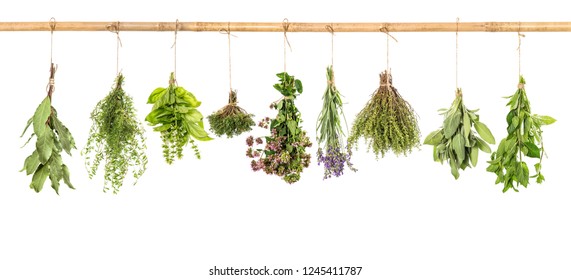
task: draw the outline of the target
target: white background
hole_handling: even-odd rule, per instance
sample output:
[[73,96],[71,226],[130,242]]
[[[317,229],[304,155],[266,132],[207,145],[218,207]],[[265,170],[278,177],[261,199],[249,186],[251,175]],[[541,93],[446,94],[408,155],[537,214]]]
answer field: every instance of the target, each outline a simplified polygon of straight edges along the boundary
[[[215,266],[291,268],[300,269],[305,266],[363,266],[359,277],[320,277],[333,279],[571,279],[571,231],[569,224],[571,190],[566,182],[570,155],[566,141],[570,118],[568,106],[571,53],[569,33],[526,33],[522,43],[522,69],[534,113],[550,115],[559,121],[543,130],[548,157],[544,162],[545,183],[532,185],[518,193],[501,193],[501,185],[494,185],[495,175],[485,171],[487,155],[480,153],[480,166],[463,172],[456,182],[446,167],[432,161],[431,146],[422,147],[406,158],[389,155],[377,161],[364,147],[355,153],[354,162],[360,171],[325,181],[314,157],[297,184],[288,185],[276,177],[250,171],[243,135],[232,140],[221,139],[199,144],[203,159],[197,161],[188,148],[184,159],[169,167],[162,158],[160,136],[147,126],[149,168],[135,187],[129,178],[118,195],[102,192],[102,174],[89,181],[79,150],[84,148],[91,122],[89,116],[96,103],[108,93],[115,77],[115,35],[108,32],[56,32],[54,36],[54,60],[58,65],[53,105],[76,139],[78,150],[63,160],[70,167],[75,191],[62,187],[58,197],[47,184],[39,195],[28,188],[31,178],[18,171],[34,145],[20,148],[27,138],[18,138],[26,122],[45,95],[50,57],[50,32],[0,32],[0,78],[2,105],[0,216],[0,279],[300,279],[305,277],[208,277],[208,270]],[[53,16],[58,21],[280,21],[286,16],[291,22],[366,22],[463,21],[569,21],[568,11],[561,1],[454,1],[127,1],[1,1],[0,21],[47,21]],[[455,86],[455,33],[394,33],[399,43],[391,43],[390,58],[394,85],[416,110],[423,137],[443,123],[436,110],[452,104]],[[515,93],[518,78],[517,35],[513,33],[460,33],[459,80],[468,108],[480,108],[480,119],[489,126],[498,141],[505,136],[506,96]],[[238,91],[241,106],[260,117],[275,115],[267,106],[281,96],[272,87],[283,68],[283,35],[279,33],[237,33],[232,42],[233,85]],[[179,32],[178,40],[177,82],[202,100],[201,112],[206,116],[226,103],[228,88],[227,37],[216,33]],[[335,69],[337,86],[346,99],[345,111],[350,124],[378,85],[378,75],[386,66],[386,37],[379,33],[347,33],[335,35]],[[173,32],[121,32],[120,66],[125,76],[125,90],[133,96],[141,121],[151,108],[145,101],[153,88],[167,86],[169,73],[173,70]],[[287,71],[304,82],[305,91],[297,100],[308,133],[315,138],[315,125],[325,87],[325,70],[331,58],[329,33],[293,33],[288,36],[293,49],[287,60]],[[309,151],[315,156],[315,145]]]

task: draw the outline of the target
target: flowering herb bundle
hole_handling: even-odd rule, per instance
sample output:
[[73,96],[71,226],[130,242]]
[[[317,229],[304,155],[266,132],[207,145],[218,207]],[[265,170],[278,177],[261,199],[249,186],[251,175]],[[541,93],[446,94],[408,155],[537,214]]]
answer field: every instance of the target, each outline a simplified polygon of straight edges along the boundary
[[397,155],[406,155],[411,152],[412,148],[420,146],[420,131],[417,122],[417,116],[410,104],[401,97],[396,88],[392,87],[392,77],[389,72],[385,71],[380,74],[380,87],[374,92],[372,97],[361,111],[357,115],[348,138],[348,146],[357,148],[359,138],[363,137],[368,147],[368,152],[372,149],[377,159],[380,153],[384,157],[385,153],[391,150]]
[[228,104],[222,108],[208,116],[207,118],[210,124],[210,130],[219,137],[225,135],[229,138],[239,135],[244,132],[250,131],[255,124],[252,118],[254,114],[248,114],[244,109],[237,105],[237,94],[235,90],[230,90]]
[[138,119],[132,98],[122,89],[124,77],[120,72],[115,80],[115,85],[106,97],[98,102],[91,114],[92,124],[86,146],[82,152],[86,157],[86,165],[90,179],[95,176],[102,161],[104,161],[104,192],[110,189],[108,185],[112,188],[114,194],[118,193],[128,172],[129,167],[133,167],[133,176],[137,181],[145,171],[147,163],[144,127]]
[[[267,174],[273,174],[282,177],[284,181],[290,184],[299,181],[303,169],[309,166],[311,155],[306,152],[306,148],[311,147],[312,144],[301,126],[301,115],[294,103],[295,98],[303,92],[302,82],[285,72],[276,74],[281,81],[273,86],[282,94],[283,98],[271,104],[270,108],[278,110],[277,115],[273,120],[267,117],[258,124],[262,128],[270,129],[271,135],[263,138],[250,136],[246,140],[248,148],[246,155],[250,158],[252,158],[251,167],[253,171],[258,171],[262,170]],[[265,146],[263,149],[254,147],[254,145],[263,145],[265,141]]]
[[23,136],[31,124],[33,128],[33,132],[24,146],[36,135],[36,148],[32,154],[25,159],[24,166],[21,171],[25,170],[27,175],[33,174],[32,181],[29,187],[37,192],[41,191],[46,180],[49,176],[51,182],[51,186],[59,195],[59,186],[62,179],[69,188],[74,189],[70,179],[70,173],[68,167],[63,163],[61,155],[62,149],[71,157],[71,150],[76,148],[74,140],[69,130],[58,118],[57,113],[51,102],[55,87],[53,83],[56,69],[52,62],[50,69],[50,82],[48,86],[48,94],[43,100],[37,108],[34,114],[28,121],[24,131],[21,136]]
[[[466,108],[463,102],[462,92],[459,87],[456,91],[456,97],[450,109],[440,109],[441,113],[445,118],[442,127],[437,130],[430,133],[425,139],[424,144],[433,145],[433,155],[434,161],[442,163],[445,161],[450,164],[451,172],[455,179],[459,179],[459,169],[463,170],[467,167],[476,166],[478,159],[478,150],[488,153],[492,152],[487,143],[491,144],[495,144],[495,140],[492,134],[486,125],[479,121],[478,109],[474,110],[470,110]],[[481,136],[477,136],[476,132]],[[471,128],[474,127],[476,131]]]
[[[523,76],[520,76],[518,88],[515,94],[507,97],[509,101],[506,106],[510,106],[510,110],[506,118],[508,136],[501,140],[496,151],[492,153],[487,171],[497,174],[496,184],[504,183],[503,193],[511,189],[518,192],[517,188],[520,184],[527,188],[530,178],[536,178],[536,183],[541,184],[545,179],[541,172],[544,150],[541,126],[554,123],[556,120],[549,116],[544,116],[532,114],[529,101],[524,87],[525,83]],[[524,160],[524,157],[531,158],[536,158],[540,160],[534,165],[536,174],[530,177],[528,165]]]
[[326,75],[328,84],[325,92],[323,96],[323,106],[318,118],[317,125],[317,139],[319,146],[317,153],[318,166],[323,163],[324,167],[324,179],[331,178],[332,175],[338,177],[343,174],[345,163],[349,169],[353,171],[357,171],[350,162],[351,156],[351,150],[347,148],[343,140],[344,133],[341,124],[341,115],[345,121],[342,105],[343,106],[340,92],[336,88],[332,66],[328,66]]
[[208,141],[212,139],[204,129],[203,116],[197,109],[201,104],[192,93],[177,85],[175,80],[174,73],[170,73],[169,87],[165,88],[160,87],[154,90],[150,95],[147,104],[153,104],[152,111],[147,115],[145,119],[151,126],[155,126],[154,131],[160,132],[163,145],[163,156],[168,164],[172,164],[176,158],[180,160],[183,156],[183,147],[190,142],[194,151],[196,157],[200,159],[200,154],[194,139],[201,141]]

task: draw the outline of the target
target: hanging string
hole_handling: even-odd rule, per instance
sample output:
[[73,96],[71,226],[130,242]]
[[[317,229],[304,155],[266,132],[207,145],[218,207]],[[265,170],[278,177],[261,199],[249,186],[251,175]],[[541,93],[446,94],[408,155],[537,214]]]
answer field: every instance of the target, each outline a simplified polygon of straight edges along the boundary
[[329,25],[326,25],[326,29],[330,32],[331,36],[331,65],[333,69],[334,59],[334,30],[332,26],[333,24]]
[[455,60],[456,66],[455,73],[456,89],[458,89],[458,61],[459,45],[458,40],[459,34],[458,36],[459,22],[459,17],[457,17],[456,22],[456,62]]
[[107,30],[115,34],[116,34],[116,73],[118,76],[119,72],[119,57],[120,47],[122,47],[122,43],[119,34],[119,29],[120,23],[119,21],[114,24],[113,24],[107,26]]
[[288,47],[289,45],[290,51],[292,51],[292,50],[291,46],[287,37],[287,33],[290,25],[288,20],[289,19],[285,18],[282,23],[284,32],[284,72],[286,72],[286,43]]
[[52,98],[52,95],[55,90],[55,73],[58,67],[54,65],[53,60],[53,43],[54,33],[56,26],[56,21],[54,17],[53,16],[50,20],[49,24],[50,28],[50,74],[49,81],[46,87],[47,95],[51,102]]
[[174,75],[173,75],[176,81],[177,62],[177,36],[179,28],[179,21],[177,18],[175,23],[174,38],[174,42],[171,48],[174,48]]
[[520,21],[518,28],[518,49],[517,47],[518,53],[518,80],[520,75],[521,77],[521,38],[526,36],[520,32],[521,28],[521,23]]
[[56,26],[56,21],[54,17],[53,16],[50,20],[49,24],[50,28],[50,37],[51,35],[50,42],[50,63],[53,63],[53,36]]
[[386,68],[388,73],[390,73],[389,58],[389,38],[391,38],[396,42],[398,42],[396,38],[390,34],[387,26],[384,26],[379,29],[380,31],[381,32],[386,34]]
[[231,34],[230,26],[230,22],[228,22],[227,25],[227,29],[221,29],[220,32],[222,34],[226,34],[228,38],[228,55],[229,75],[229,80],[230,92],[232,92],[232,65],[231,60],[232,62],[231,55],[231,36],[236,37],[235,35]]

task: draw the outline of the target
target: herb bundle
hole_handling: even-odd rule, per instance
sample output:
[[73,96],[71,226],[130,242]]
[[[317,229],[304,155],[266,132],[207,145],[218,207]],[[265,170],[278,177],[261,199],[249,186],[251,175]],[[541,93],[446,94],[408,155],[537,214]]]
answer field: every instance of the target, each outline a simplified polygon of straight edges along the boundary
[[[281,81],[273,86],[282,94],[283,98],[271,104],[270,108],[278,110],[277,116],[273,119],[267,117],[258,124],[259,126],[270,130],[271,135],[263,138],[259,137],[255,139],[253,136],[249,136],[246,141],[248,147],[246,155],[250,158],[252,158],[251,167],[253,171],[263,170],[267,174],[273,174],[282,177],[284,181],[290,184],[299,181],[303,169],[309,166],[311,155],[304,150],[312,145],[306,133],[301,126],[301,115],[294,103],[295,98],[303,92],[302,82],[285,72],[276,74]],[[264,149],[255,149],[253,144],[262,145],[265,140],[265,145]]]
[[208,116],[207,118],[210,124],[210,130],[219,137],[225,135],[229,138],[239,135],[244,132],[250,131],[255,124],[252,118],[254,114],[248,114],[244,109],[237,105],[237,94],[235,90],[230,90],[228,104],[222,108]]
[[[492,153],[487,171],[497,174],[496,184],[504,183],[503,193],[511,189],[518,192],[517,188],[520,184],[527,188],[530,178],[536,178],[536,182],[541,184],[545,179],[541,172],[544,150],[541,126],[554,123],[556,120],[551,117],[532,114],[529,101],[524,87],[525,83],[523,76],[520,76],[517,91],[512,95],[507,97],[509,101],[506,106],[509,106],[510,110],[506,118],[508,136],[500,141],[497,151]],[[524,160],[524,157],[540,159],[534,166],[536,174],[530,177],[528,165]]]
[[32,181],[29,187],[37,192],[41,191],[48,176],[51,182],[51,186],[59,195],[59,186],[62,179],[69,188],[74,189],[70,179],[70,172],[67,166],[63,163],[61,155],[62,149],[71,156],[71,150],[76,148],[74,140],[69,130],[58,118],[57,113],[51,102],[53,92],[55,88],[54,83],[54,79],[56,68],[52,62],[50,69],[50,82],[48,88],[48,94],[43,100],[37,108],[33,116],[29,119],[21,137],[25,134],[31,124],[33,127],[33,132],[24,146],[36,135],[36,148],[32,154],[25,159],[24,166],[21,171],[25,170],[27,175],[33,174]]
[[[342,105],[343,106],[340,92],[336,88],[332,66],[328,66],[326,75],[328,84],[325,92],[323,96],[323,106],[318,118],[317,125],[317,140],[319,144],[317,154],[318,166],[323,162],[324,168],[324,179],[331,178],[332,175],[338,177],[343,174],[345,163],[349,169],[353,171],[357,171],[350,162],[352,151],[347,147],[343,141],[344,132],[341,126],[341,115],[345,121]],[[322,148],[321,144],[325,145]]]
[[[430,133],[424,141],[424,144],[433,145],[433,155],[434,161],[442,163],[446,161],[450,164],[451,172],[455,179],[460,178],[459,169],[465,170],[466,167],[477,166],[479,150],[488,153],[492,152],[487,143],[491,144],[495,144],[495,138],[485,124],[479,121],[478,109],[474,110],[470,110],[465,107],[461,89],[457,88],[456,93],[456,97],[450,109],[440,109],[441,115],[444,115],[444,122],[442,127],[437,130]],[[475,132],[472,128],[475,128]],[[476,135],[476,131],[479,136]]]
[[348,138],[348,146],[357,148],[359,138],[363,137],[368,147],[368,151],[372,150],[378,160],[379,153],[384,157],[385,153],[391,150],[397,155],[406,155],[411,152],[413,148],[420,146],[420,131],[417,122],[417,116],[410,104],[401,97],[396,88],[392,87],[392,75],[385,70],[380,76],[380,87],[374,92],[372,97],[361,111],[357,115]]
[[190,143],[194,152],[196,157],[200,160],[200,153],[194,139],[201,141],[208,141],[212,139],[204,129],[203,116],[197,109],[201,104],[192,93],[177,85],[175,80],[174,73],[170,73],[169,87],[165,88],[160,87],[155,89],[150,95],[147,104],[153,104],[152,111],[147,115],[145,119],[151,126],[155,126],[154,131],[160,132],[163,145],[163,156],[168,164],[172,164],[176,158],[180,160],[183,156],[183,149],[186,144]]
[[146,169],[147,162],[144,129],[137,117],[132,98],[122,89],[124,77],[120,72],[115,80],[113,88],[105,98],[99,101],[91,114],[92,124],[86,146],[82,152],[85,157],[89,178],[91,179],[95,176],[102,161],[104,161],[104,192],[108,191],[110,184],[114,194],[118,193],[128,172],[129,167],[134,167],[132,173],[135,181],[140,178]]

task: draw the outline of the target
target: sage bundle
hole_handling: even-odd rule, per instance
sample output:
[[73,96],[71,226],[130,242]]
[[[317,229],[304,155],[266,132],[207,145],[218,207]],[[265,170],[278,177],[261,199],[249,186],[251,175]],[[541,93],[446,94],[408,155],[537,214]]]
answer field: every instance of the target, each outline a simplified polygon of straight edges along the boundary
[[[278,110],[275,118],[271,119],[267,116],[257,125],[263,128],[271,130],[269,136],[255,138],[251,135],[246,139],[247,149],[246,155],[252,159],[250,164],[253,171],[258,171],[262,170],[267,174],[271,174],[279,176],[286,182],[290,184],[297,182],[300,178],[304,168],[309,167],[311,155],[305,150],[312,145],[306,132],[301,126],[302,121],[300,113],[294,102],[295,98],[303,92],[302,82],[285,72],[276,74],[281,81],[273,86],[284,96],[280,100],[271,104],[270,108]],[[265,148],[255,148],[255,145],[263,145],[265,141]]]
[[244,109],[237,105],[237,94],[235,90],[231,90],[229,94],[228,104],[207,117],[210,125],[210,130],[219,137],[226,135],[228,139],[239,135],[245,132],[250,131],[255,124],[253,120],[253,114],[249,114]]
[[420,147],[420,132],[417,121],[417,116],[411,105],[401,97],[396,88],[392,86],[392,76],[390,72],[384,71],[380,76],[380,87],[376,89],[371,98],[364,107],[357,115],[353,123],[348,139],[348,146],[358,148],[358,142],[361,137],[364,138],[368,151],[372,150],[378,160],[379,154],[383,157],[388,151],[392,150],[395,155],[406,155],[410,153],[414,147]]
[[51,62],[50,73],[50,82],[48,86],[48,93],[35,111],[34,115],[29,119],[21,137],[25,134],[31,124],[33,128],[33,132],[24,146],[35,136],[36,140],[35,149],[32,154],[25,159],[24,166],[21,171],[25,170],[27,175],[33,174],[30,188],[37,192],[41,191],[48,177],[51,182],[51,186],[59,196],[60,181],[62,180],[69,188],[75,189],[70,180],[70,173],[69,169],[63,162],[61,155],[62,150],[71,156],[71,150],[76,148],[74,139],[66,126],[59,120],[56,109],[52,105],[52,95],[55,89],[54,82],[56,68]]
[[151,112],[146,116],[145,120],[152,126],[154,131],[160,132],[163,145],[163,155],[167,164],[172,164],[175,159],[182,159],[183,155],[183,148],[190,143],[196,157],[200,160],[200,152],[194,140],[205,141],[213,140],[204,129],[203,116],[197,109],[201,104],[192,93],[177,85],[174,75],[174,73],[170,73],[169,86],[165,88],[160,87],[155,89],[149,96],[147,103],[153,105]]
[[447,162],[450,166],[452,174],[456,180],[460,177],[459,169],[465,170],[466,167],[476,167],[478,160],[479,150],[489,154],[491,150],[488,144],[495,144],[495,138],[487,126],[481,122],[477,110],[471,110],[467,109],[463,102],[463,98],[461,89],[457,87],[456,96],[450,109],[440,109],[440,114],[444,116],[444,120],[443,124],[439,129],[432,132],[425,138],[424,144],[433,145],[433,157],[434,161],[442,163]]
[[132,97],[123,90],[124,77],[120,72],[116,78],[112,89],[106,97],[98,102],[91,114],[92,124],[86,145],[82,152],[85,157],[86,165],[90,180],[95,176],[101,163],[104,162],[104,192],[112,189],[114,194],[118,193],[131,166],[133,168],[132,173],[136,183],[146,170],[147,161],[144,128],[138,119]]
[[[487,171],[495,173],[497,177],[495,184],[504,183],[503,193],[511,189],[518,192],[519,185],[528,186],[530,178],[535,178],[537,183],[541,184],[545,179],[541,172],[544,153],[544,147],[541,126],[548,125],[556,121],[553,117],[532,114],[529,100],[525,90],[525,79],[520,75],[518,88],[513,95],[506,97],[510,101],[505,105],[511,108],[506,118],[508,135],[500,141],[497,150],[491,154],[491,158]],[[530,176],[529,168],[525,160],[527,158],[538,159],[537,163],[534,164],[535,174]]]
[[317,132],[317,139],[319,146],[317,153],[317,157],[318,165],[323,164],[324,168],[324,179],[331,178],[332,175],[338,177],[342,175],[346,164],[349,169],[353,171],[357,171],[351,162],[351,151],[343,140],[344,134],[341,124],[341,118],[342,116],[346,123],[345,116],[343,112],[343,105],[340,92],[336,89],[333,68],[329,66],[326,73],[327,79],[327,87],[323,97],[323,106],[318,118],[316,130]]

